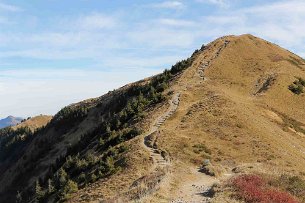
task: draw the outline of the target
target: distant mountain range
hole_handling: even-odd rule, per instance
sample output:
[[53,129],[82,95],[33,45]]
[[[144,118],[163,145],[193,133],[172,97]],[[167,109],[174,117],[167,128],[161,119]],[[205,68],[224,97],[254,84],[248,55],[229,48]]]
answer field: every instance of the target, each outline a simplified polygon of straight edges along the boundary
[[19,117],[7,116],[9,117],[0,120],[0,128],[4,128],[10,126],[14,126],[21,122],[24,119]]

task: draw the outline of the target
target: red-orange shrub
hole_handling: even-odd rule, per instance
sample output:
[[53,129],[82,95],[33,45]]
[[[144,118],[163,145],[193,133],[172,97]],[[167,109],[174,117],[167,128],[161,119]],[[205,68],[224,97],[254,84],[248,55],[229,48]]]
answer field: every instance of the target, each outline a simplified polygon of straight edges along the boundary
[[275,203],[298,203],[298,201],[293,198],[289,193],[280,191],[273,189],[266,189],[266,191],[264,191],[264,201],[261,202]]
[[233,179],[231,183],[231,185],[235,188],[237,197],[240,199],[242,199],[248,203],[299,203],[293,196],[286,192],[284,192],[268,187],[267,183],[263,179],[262,177],[255,175],[242,175]]

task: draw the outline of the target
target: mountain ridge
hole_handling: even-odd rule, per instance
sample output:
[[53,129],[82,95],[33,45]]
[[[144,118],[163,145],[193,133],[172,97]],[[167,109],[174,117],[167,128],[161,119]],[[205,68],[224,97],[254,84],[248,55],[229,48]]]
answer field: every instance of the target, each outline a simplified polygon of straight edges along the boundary
[[20,117],[8,116],[8,117],[1,119],[0,120],[0,129],[3,128],[11,126],[14,126],[21,122],[24,119]]
[[[146,202],[187,202],[191,201],[204,202],[240,202],[232,196],[234,191],[227,187],[231,179],[245,174],[252,173],[277,180],[284,174],[294,175],[300,181],[304,180],[305,141],[304,98],[304,93],[296,94],[289,87],[302,89],[303,81],[296,78],[305,78],[305,64],[303,59],[269,42],[250,35],[235,36],[231,35],[219,38],[195,51],[190,58],[182,61],[160,74],[125,86],[95,99],[86,100],[66,107],[53,117],[49,124],[21,143],[23,153],[0,174],[0,198],[13,202],[18,194],[28,202],[32,200],[54,202],[60,201],[75,202],[121,202],[141,201]],[[302,193],[290,193],[284,184],[280,189],[288,192],[288,198],[296,198],[296,202],[303,202]],[[50,185],[54,187],[50,193]]]
[[33,131],[42,127],[46,125],[53,117],[54,116],[46,115],[37,115],[39,116],[30,117],[26,119],[23,119],[22,122],[17,124],[17,125],[11,127],[14,129],[22,128],[26,127]]

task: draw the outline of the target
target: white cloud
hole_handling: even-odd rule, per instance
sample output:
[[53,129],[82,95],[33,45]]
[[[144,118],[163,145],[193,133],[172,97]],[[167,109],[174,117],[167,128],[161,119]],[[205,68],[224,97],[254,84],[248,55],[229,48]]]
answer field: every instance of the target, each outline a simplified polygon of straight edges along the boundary
[[198,25],[195,23],[197,22],[186,20],[175,19],[167,18],[161,18],[163,19],[159,19],[158,22],[162,25],[172,26],[179,27],[190,27]]
[[121,67],[134,69],[143,68],[143,69],[148,68],[148,69],[154,67],[162,67],[161,69],[169,68],[172,64],[176,63],[179,60],[181,60],[181,57],[176,55],[172,56],[172,55],[161,56],[156,56],[143,57],[138,56],[130,57],[131,56],[112,57],[109,59],[105,59],[101,61],[100,67],[105,67],[110,68],[113,70],[117,70]]
[[0,10],[2,10],[10,12],[17,12],[22,11],[22,9],[16,6],[4,3],[1,3],[0,1]]
[[137,24],[137,28],[125,34],[130,43],[134,44],[141,45],[141,47],[146,47],[150,49],[156,49],[161,51],[165,49],[180,50],[184,50],[193,46],[198,36],[198,30],[201,30],[200,22],[191,21],[187,20],[171,18],[160,18],[162,19],[149,20]]
[[[8,72],[0,71],[0,98],[6,98],[0,101],[0,117],[10,114],[21,115],[30,115],[42,113],[53,113],[59,108],[70,103],[89,97],[102,95],[102,93],[131,81],[143,78],[159,71],[163,68],[170,68],[164,65],[174,64],[178,60],[183,59],[203,42],[208,42],[214,38],[229,34],[251,33],[277,43],[287,48],[291,48],[297,53],[304,57],[305,29],[304,25],[305,13],[305,2],[300,0],[292,0],[288,1],[281,1],[243,8],[222,9],[187,15],[179,9],[191,9],[182,11],[192,12],[191,6],[187,7],[188,1],[164,1],[160,3],[146,5],[131,15],[123,12],[118,15],[106,15],[102,13],[91,13],[79,16],[60,16],[64,19],[56,19],[41,31],[33,29],[33,32],[18,32],[0,31],[0,60],[2,66],[12,67],[16,65],[16,61],[7,58],[14,57],[22,57],[30,60],[37,59],[47,59],[53,62],[57,60],[77,60],[88,59],[94,63],[85,66],[107,68],[107,71],[68,69],[61,70],[57,69],[51,70],[47,69],[43,71],[38,69],[24,70],[20,69]],[[232,1],[200,0],[202,2],[217,5],[221,7],[231,6]],[[146,15],[138,15],[142,12],[149,12],[147,6],[164,10],[165,12],[155,18],[156,10],[149,9],[153,12]],[[11,18],[0,18],[3,24]],[[55,101],[60,97],[61,101]],[[20,104],[23,100],[22,96],[26,99]],[[206,5],[196,4],[202,6]]]
[[[23,57],[44,59],[73,59],[86,58],[97,59],[114,58],[112,55],[123,58],[125,54],[115,54],[121,50],[135,50],[140,49],[148,51],[155,49],[160,51],[165,50],[174,50],[189,49],[198,46],[204,41],[224,35],[233,34],[251,33],[278,43],[289,48],[293,47],[302,51],[302,46],[305,36],[305,27],[301,26],[305,17],[305,2],[294,0],[288,2],[284,1],[269,4],[238,9],[226,10],[222,10],[214,15],[207,15],[188,20],[184,18],[164,17],[165,18],[139,20],[134,22],[126,22],[123,15],[118,17],[99,13],[91,13],[77,17],[74,19],[70,18],[62,19],[61,30],[52,31],[50,28],[46,33],[24,34],[22,33],[10,35],[10,33],[0,34],[0,41],[2,46],[18,47],[18,49],[3,49],[0,53],[1,58],[18,56]],[[183,3],[179,1],[166,1],[159,4],[153,6],[179,8]],[[176,53],[166,55],[166,57],[177,56]],[[138,61],[141,57],[136,57]]]
[[292,49],[296,52],[303,52],[303,45],[305,42],[305,27],[300,25],[303,24],[305,17],[305,2],[300,0],[292,0],[290,1],[280,1],[272,3],[266,3],[261,5],[257,5],[244,8],[228,10],[223,10],[214,15],[205,16],[200,19],[203,23],[200,32],[207,37],[210,36],[214,38],[217,37],[230,34],[239,34],[250,33],[271,41],[276,43],[288,49]]
[[275,40],[281,43],[285,46],[290,47],[294,46],[298,46],[305,42],[305,27],[300,25],[304,24],[305,14],[305,2],[298,0],[293,0],[289,1],[282,1],[266,5],[260,6],[255,6],[250,8],[242,9],[240,12],[248,16],[249,19],[255,23],[256,18],[258,22],[255,32],[262,34],[262,36],[268,39]]
[[242,16],[209,16],[204,19],[207,20],[208,23],[214,24],[218,26],[226,24],[228,25],[229,24],[241,24],[245,22],[246,16],[240,17]]
[[167,9],[181,9],[185,8],[185,6],[182,2],[178,1],[165,1],[161,3],[152,4],[152,7],[156,8]]
[[4,51],[0,52],[0,58],[19,57],[29,58],[40,59],[68,59],[85,58],[89,56],[90,54],[86,51],[88,50],[80,50],[82,51],[69,49],[67,50],[61,50],[51,49],[47,50],[43,48],[38,49],[40,48],[33,49],[29,48],[31,49],[21,49],[10,51]]
[[[133,50],[134,52],[138,49],[153,51],[154,49],[160,51],[187,47],[193,43],[196,36],[193,31],[188,29],[196,26],[196,22],[181,19],[165,18],[136,22],[129,24],[127,28],[123,19],[111,16],[106,16],[102,14],[95,13],[86,15],[76,18],[76,20],[69,18],[64,19],[60,22],[63,29],[56,31],[49,30],[49,32],[37,33],[15,33],[12,35],[9,33],[0,34],[1,47],[10,47],[10,49],[3,49],[0,52],[0,58],[17,57],[21,57],[41,59],[78,59],[82,58],[99,59],[107,59],[107,56],[114,58],[111,54],[120,57],[126,56],[114,54],[122,50]],[[114,28],[100,30],[97,28]],[[173,56],[166,55],[165,57],[169,57]],[[126,26],[117,26],[115,25],[124,25]],[[13,47],[19,47],[14,49]]]
[[141,44],[142,46],[156,48],[156,49],[171,48],[185,48],[191,46],[193,43],[196,35],[190,31],[184,30],[179,30],[171,29],[163,27],[151,27],[150,29],[146,28],[144,28],[128,33],[129,36],[132,41],[136,44]]
[[77,26],[77,28],[89,30],[94,29],[99,29],[112,28],[116,26],[117,24],[116,19],[110,16],[105,15],[98,13],[93,13],[93,14],[82,16],[76,21],[75,26]]
[[305,12],[305,2],[302,0],[295,0],[283,1],[284,0],[276,2],[252,7],[242,9],[241,11],[244,12],[256,14],[257,13],[264,13],[266,16],[267,14],[270,16],[275,15],[273,14],[278,14],[282,13],[294,15],[296,14],[300,14],[304,12]]
[[199,2],[203,3],[212,4],[217,6],[222,7],[224,8],[229,7],[230,4],[228,0],[196,0]]
[[[0,31],[0,45],[2,49],[0,51],[0,58],[17,57],[35,58],[44,59],[62,59],[85,58],[95,58],[96,56],[101,57],[103,50],[122,47],[123,43],[121,34],[113,34],[112,30],[119,30],[116,26],[120,23],[117,17],[95,12],[73,18],[69,16],[63,17],[60,19],[54,19],[54,24],[44,31],[28,32],[15,32],[13,33]],[[0,23],[7,23],[7,19],[0,16]]]

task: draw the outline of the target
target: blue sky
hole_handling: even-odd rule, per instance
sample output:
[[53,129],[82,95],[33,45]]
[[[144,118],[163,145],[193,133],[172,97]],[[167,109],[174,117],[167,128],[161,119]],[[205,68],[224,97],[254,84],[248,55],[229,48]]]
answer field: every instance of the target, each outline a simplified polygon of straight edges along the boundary
[[276,43],[304,57],[305,27],[305,1],[299,0],[264,1],[260,0],[195,0],[159,1],[139,0],[130,1],[122,0],[43,0],[0,0],[0,117],[11,115],[27,117],[39,114],[53,114],[64,106],[87,98],[99,96],[108,91],[126,84],[160,72],[164,69],[168,68],[178,60],[185,58],[202,45],[224,35],[250,33]]

